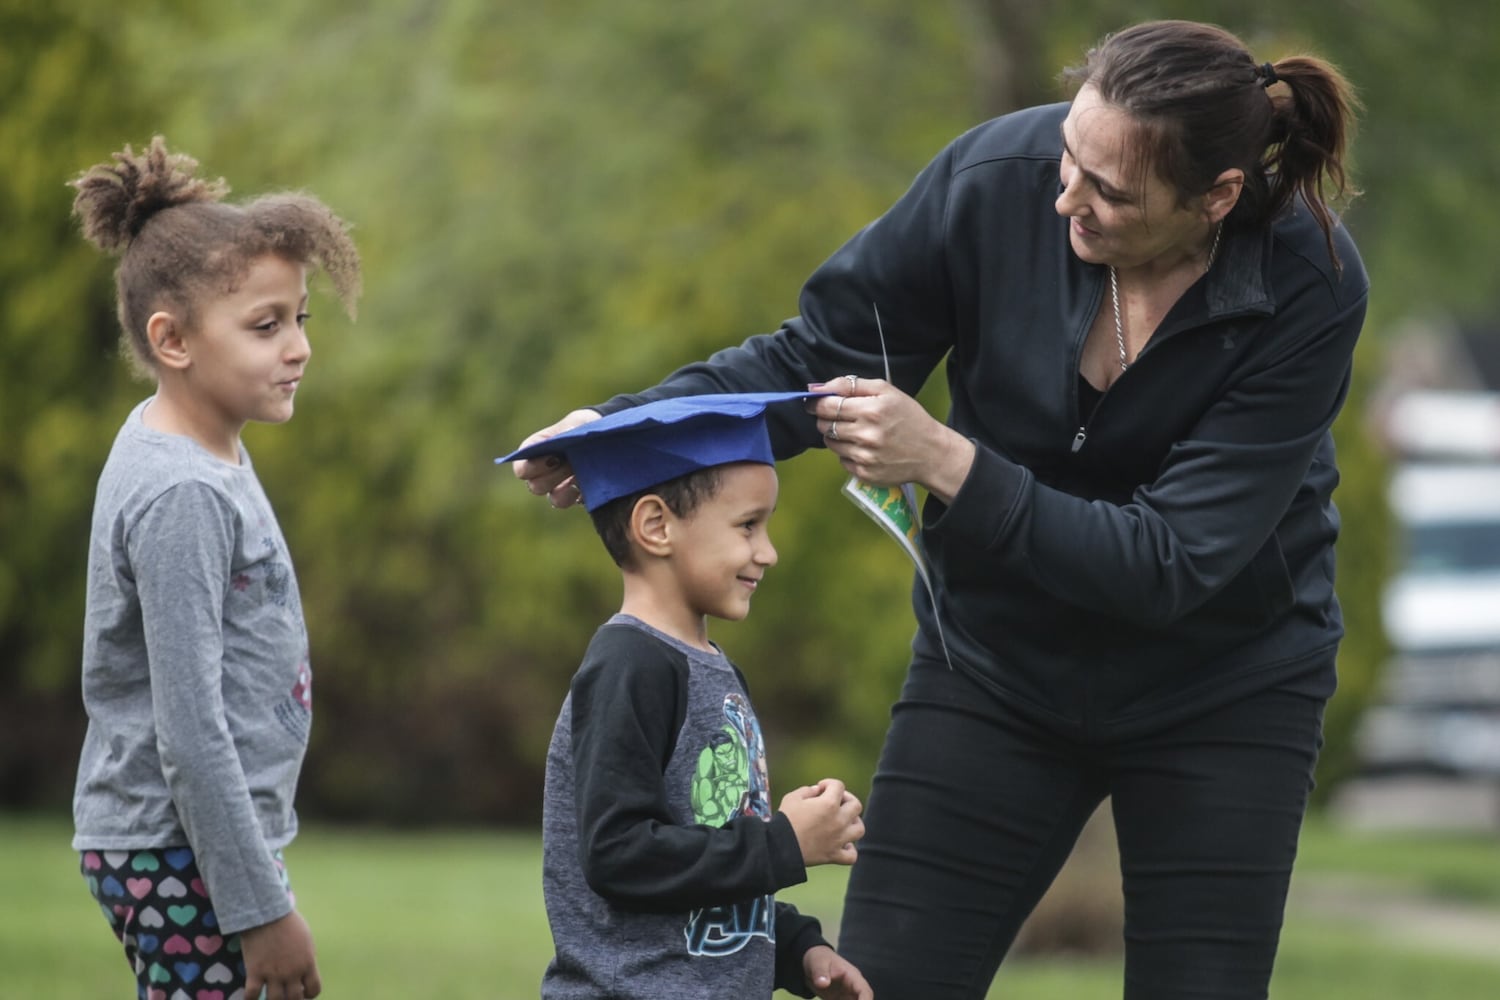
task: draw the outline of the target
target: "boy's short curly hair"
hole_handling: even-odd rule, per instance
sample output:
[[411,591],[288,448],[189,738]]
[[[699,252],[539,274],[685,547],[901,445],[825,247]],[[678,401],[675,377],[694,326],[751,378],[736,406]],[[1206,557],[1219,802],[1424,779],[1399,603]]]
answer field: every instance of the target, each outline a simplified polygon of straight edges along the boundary
[[625,568],[629,565],[632,549],[629,534],[629,524],[632,513],[638,501],[648,495],[658,496],[672,513],[679,518],[689,518],[701,505],[715,496],[721,487],[723,466],[711,466],[617,498],[593,510],[590,515],[595,528],[616,565]]

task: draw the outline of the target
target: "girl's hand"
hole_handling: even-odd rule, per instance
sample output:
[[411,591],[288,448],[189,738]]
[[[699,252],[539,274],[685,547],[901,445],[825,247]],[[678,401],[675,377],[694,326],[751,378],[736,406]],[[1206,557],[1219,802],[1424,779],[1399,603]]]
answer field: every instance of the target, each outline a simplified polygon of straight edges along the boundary
[[970,471],[976,453],[973,443],[930,415],[914,398],[884,380],[843,376],[825,383],[810,385],[808,390],[839,393],[807,401],[807,411],[815,415],[827,446],[850,474],[872,485],[893,486],[908,482],[919,483],[945,503],[950,503]]
[[[558,456],[547,456],[541,458],[521,460],[511,463],[515,475],[524,482],[532,495],[547,495],[552,506],[560,509],[572,506],[581,500],[581,492],[574,479],[570,465]],[[532,434],[523,441],[517,450],[565,431],[600,418],[601,414],[591,409],[580,409],[571,412],[557,422]]]
[[317,966],[311,932],[304,918],[294,910],[278,920],[240,932],[246,971],[245,997],[259,998],[264,987],[266,1000],[311,1000],[321,993],[321,981]]

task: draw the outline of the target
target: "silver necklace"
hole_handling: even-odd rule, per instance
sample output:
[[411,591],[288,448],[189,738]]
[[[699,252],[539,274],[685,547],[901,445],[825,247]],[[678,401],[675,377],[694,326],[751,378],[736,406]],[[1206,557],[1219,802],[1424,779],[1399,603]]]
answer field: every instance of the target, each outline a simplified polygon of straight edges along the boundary
[[[1126,371],[1129,366],[1127,358],[1116,271],[1114,265],[1108,265],[1111,293],[1115,333],[1117,343],[1120,372]],[[1222,232],[1222,221],[1216,229],[1204,270],[1206,274],[1213,266]]]

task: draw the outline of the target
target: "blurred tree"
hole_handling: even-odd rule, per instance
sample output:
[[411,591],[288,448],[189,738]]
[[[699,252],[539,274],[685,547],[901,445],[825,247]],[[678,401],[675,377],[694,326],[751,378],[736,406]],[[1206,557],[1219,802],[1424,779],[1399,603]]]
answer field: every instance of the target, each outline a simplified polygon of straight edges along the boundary
[[1341,479],[1334,498],[1341,516],[1336,587],[1343,613],[1346,634],[1338,655],[1339,689],[1326,710],[1324,722],[1325,745],[1319,760],[1317,802],[1324,802],[1339,781],[1351,775],[1357,766],[1355,734],[1360,718],[1376,696],[1382,669],[1390,652],[1381,617],[1381,596],[1394,559],[1394,526],[1387,498],[1388,462],[1368,419],[1368,409],[1378,376],[1383,345],[1372,337],[1358,347],[1350,397],[1334,428]]
[[[1385,305],[1372,313],[1372,340],[1400,305],[1481,300],[1497,227],[1483,225],[1497,139],[1474,127],[1491,72],[1480,55],[1496,12],[1458,0],[1261,4],[1063,0],[1046,8],[1014,0],[928,5],[872,0],[858,9],[790,3],[647,6],[576,0],[564,14],[546,5],[455,0],[192,6],[67,0],[48,6],[0,0],[1,137],[12,152],[0,195],[11,238],[0,250],[0,349],[12,380],[0,398],[0,658],[19,678],[0,720],[5,802],[65,801],[77,742],[77,656],[84,550],[94,480],[119,420],[139,395],[116,358],[108,266],[72,230],[65,179],[122,145],[159,131],[244,193],[305,185],[355,224],[369,289],[354,328],[314,286],[314,362],[293,424],[246,433],[295,555],[311,626],[319,712],[301,801],[307,813],[420,822],[532,818],[546,739],[568,679],[595,624],[617,606],[617,577],[581,513],[554,514],[490,460],[570,408],[651,383],[672,367],[790,316],[803,277],[847,236],[885,208],[947,140],[987,115],[1060,96],[1054,75],[1103,32],[1147,14],[1219,18],[1269,58],[1306,46],[1334,57],[1362,87],[1371,111],[1357,153],[1368,194],[1349,215]],[[822,454],[787,463],[775,533],[783,558],[748,622],[714,631],[747,672],[766,721],[779,783],[840,773],[861,788],[873,766],[912,630],[905,558],[837,495],[842,473]],[[1337,430],[1344,462],[1345,691],[1329,716],[1330,751],[1369,680],[1383,539],[1379,460],[1360,439],[1356,399]],[[936,384],[924,397],[936,413],[946,405]],[[1473,29],[1443,34],[1444,19]]]
[[0,143],[7,151],[0,177],[0,215],[7,232],[0,249],[0,366],[7,381],[0,400],[0,652],[7,696],[0,700],[0,802],[67,799],[83,729],[77,704],[79,638],[89,520],[97,471],[116,429],[116,403],[129,388],[124,366],[117,354],[110,264],[80,238],[69,217],[73,192],[64,183],[147,126],[136,93],[137,68],[116,49],[109,24],[95,16],[94,5],[67,0],[41,5],[21,0],[0,0]]
[[[354,222],[368,274],[360,325],[352,330],[314,291],[314,363],[292,426],[249,429],[246,437],[293,549],[311,623],[319,719],[301,796],[307,812],[416,821],[518,818],[538,808],[534,788],[552,719],[589,633],[618,602],[617,576],[581,514],[556,515],[526,496],[490,458],[563,410],[646,382],[724,338],[759,331],[793,309],[799,281],[839,240],[893,199],[928,155],[963,126],[968,80],[930,72],[962,43],[948,17],[890,2],[871,5],[857,24],[782,2],[754,8],[710,2],[673,14],[600,2],[578,4],[565,20],[541,6],[470,3],[385,3],[157,11],[116,27],[112,57],[149,69],[143,101],[165,111],[156,127],[243,193],[305,185]],[[910,628],[905,565],[837,496],[837,467],[806,460],[807,484],[788,471],[788,509],[823,509],[809,524],[784,516],[781,524],[806,536],[807,563],[783,562],[781,606],[729,645],[749,670],[769,717],[790,716],[776,742],[783,781],[806,780],[799,753],[825,769],[870,770]],[[813,545],[845,538],[859,554],[851,613],[830,615],[813,597],[835,591],[852,563],[814,562]],[[101,439],[72,462],[80,482],[91,481],[130,394],[91,424]],[[820,691],[858,690],[815,715],[807,709],[808,676]],[[77,595],[86,516],[66,522],[79,553],[66,572]],[[76,684],[76,651],[44,658],[52,675]],[[78,158],[83,166],[121,144],[113,136]],[[789,731],[807,718],[819,728],[804,745]],[[76,605],[56,632],[76,645]],[[95,335],[113,339],[113,320],[101,310]],[[874,695],[844,679],[882,677]]]

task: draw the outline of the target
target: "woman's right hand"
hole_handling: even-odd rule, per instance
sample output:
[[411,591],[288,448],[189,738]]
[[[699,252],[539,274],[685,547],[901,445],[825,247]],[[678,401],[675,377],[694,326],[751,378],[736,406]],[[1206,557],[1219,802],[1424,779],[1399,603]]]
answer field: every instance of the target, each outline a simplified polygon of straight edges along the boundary
[[845,376],[809,386],[810,391],[833,393],[809,400],[805,409],[816,417],[827,449],[838,457],[846,472],[867,483],[886,487],[909,482],[918,483],[947,505],[951,503],[972,469],[976,451],[974,443],[931,415],[917,400],[886,380]]
[[[518,460],[511,464],[515,475],[524,482],[531,493],[538,496],[547,495],[552,506],[559,509],[574,505],[582,499],[580,488],[576,485],[570,465],[559,456],[544,456],[539,458]],[[521,443],[522,448],[600,418],[601,414],[591,409],[579,409],[571,412],[557,422],[532,434]]]

